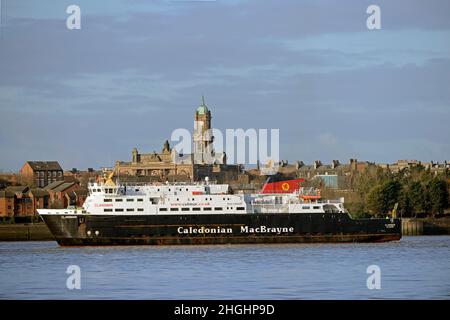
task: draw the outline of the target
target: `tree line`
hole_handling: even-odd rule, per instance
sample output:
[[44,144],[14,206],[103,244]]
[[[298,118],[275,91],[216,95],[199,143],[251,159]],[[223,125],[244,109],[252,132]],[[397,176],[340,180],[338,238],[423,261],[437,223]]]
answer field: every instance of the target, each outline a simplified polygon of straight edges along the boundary
[[446,169],[440,173],[434,172],[429,169],[419,165],[414,167],[403,169],[397,172],[392,172],[377,166],[370,166],[362,172],[355,172],[349,178],[349,184],[347,192],[343,193],[324,190],[324,196],[344,196],[349,202],[347,206],[352,215],[362,217],[377,217],[384,216],[392,211],[396,203],[398,203],[397,215],[405,217],[416,217],[419,215],[435,216],[444,213],[445,210],[449,208],[449,189],[450,171]]

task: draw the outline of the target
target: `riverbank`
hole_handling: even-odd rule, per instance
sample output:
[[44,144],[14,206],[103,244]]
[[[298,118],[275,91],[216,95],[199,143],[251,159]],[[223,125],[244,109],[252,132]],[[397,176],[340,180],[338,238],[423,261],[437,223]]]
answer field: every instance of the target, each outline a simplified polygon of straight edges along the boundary
[[405,235],[450,235],[450,218],[421,218],[417,219],[411,218],[402,218],[402,234]]
[[0,241],[53,241],[54,239],[52,235],[47,227],[44,223],[27,223],[25,224],[6,224],[0,225]]

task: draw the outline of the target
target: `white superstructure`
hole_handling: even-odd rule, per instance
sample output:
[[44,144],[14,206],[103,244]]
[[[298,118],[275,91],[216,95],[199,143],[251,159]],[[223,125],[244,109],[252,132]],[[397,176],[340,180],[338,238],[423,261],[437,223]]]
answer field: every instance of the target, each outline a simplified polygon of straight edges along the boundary
[[265,213],[299,213],[304,212],[323,213],[344,212],[343,201],[305,202],[302,198],[300,192],[285,194],[233,194],[229,192],[229,186],[225,184],[211,184],[206,181],[205,183],[191,184],[170,184],[132,185],[109,183],[101,184],[95,183],[89,184],[89,194],[82,208],[54,209],[38,209],[40,215],[52,214],[75,215],[83,215],[87,214],[98,215],[163,215],[186,214],[242,214]]

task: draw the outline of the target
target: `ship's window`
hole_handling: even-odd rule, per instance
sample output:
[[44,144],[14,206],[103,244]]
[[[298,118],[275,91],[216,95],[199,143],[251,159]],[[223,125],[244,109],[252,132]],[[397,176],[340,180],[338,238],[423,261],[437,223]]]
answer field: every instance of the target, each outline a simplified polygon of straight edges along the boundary
[[217,211],[221,211],[224,209],[221,207],[215,207],[214,209]]
[[160,208],[159,211],[167,211],[167,208]]
[[178,208],[170,208],[170,211],[178,211]]
[[138,198],[137,201],[139,202],[143,202],[143,199],[142,198]]
[[199,211],[202,209],[198,207],[195,207],[191,209],[194,211]]
[[128,212],[132,212],[135,210],[132,208],[127,208],[126,211]]
[[213,209],[210,207],[206,207],[202,209],[205,211],[210,211]]
[[140,189],[135,189],[135,192],[138,192],[139,190]]
[[226,198],[223,198],[224,202]]
[[212,198],[209,199],[212,201]]
[[240,210],[245,210],[245,207],[238,207],[235,209]]
[[320,209],[320,206],[313,206],[313,209]]
[[159,192],[160,190],[158,187],[157,191]]
[[104,209],[104,212],[112,212],[112,209]]
[[182,211],[189,211],[191,209],[189,208],[182,208]]
[[310,207],[308,206],[302,206],[302,209],[310,209]]
[[120,208],[121,209],[115,209],[115,212],[123,212],[124,210]]
[[124,200],[122,199],[115,199],[115,202],[122,202]]
[[138,212],[142,212],[145,210],[142,208],[138,208],[137,210]]
[[112,199],[104,199],[104,202],[112,202]]
[[128,197],[127,202],[132,202],[135,200],[133,198],[129,198]]
[[101,192],[101,189],[97,189],[97,192]]
[[177,198],[177,201],[179,201],[179,198]]
[[186,188],[186,191],[188,191],[188,188]]

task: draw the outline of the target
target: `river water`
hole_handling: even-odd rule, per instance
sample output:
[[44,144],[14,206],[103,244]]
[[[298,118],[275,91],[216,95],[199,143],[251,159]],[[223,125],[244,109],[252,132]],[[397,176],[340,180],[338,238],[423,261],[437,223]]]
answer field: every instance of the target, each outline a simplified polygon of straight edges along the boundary
[[[258,245],[181,246],[101,247],[61,248],[54,242],[0,242],[0,299],[7,299],[450,299],[450,236],[403,237],[399,242],[372,244],[322,244]],[[379,266],[379,278],[380,289],[368,289],[367,280],[371,275],[367,273],[367,268],[372,265]],[[72,265],[79,266],[79,277],[80,289],[68,289],[66,283],[69,276],[72,281],[77,274],[66,274],[67,268]]]

